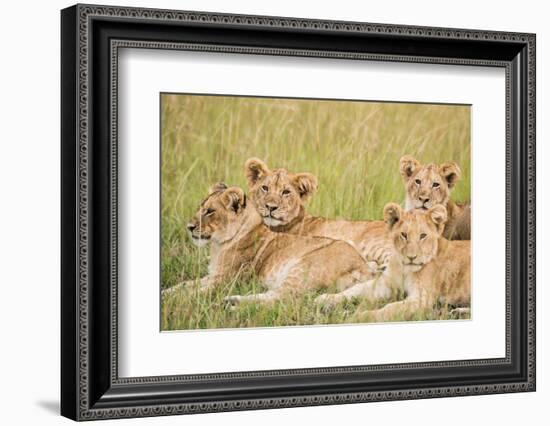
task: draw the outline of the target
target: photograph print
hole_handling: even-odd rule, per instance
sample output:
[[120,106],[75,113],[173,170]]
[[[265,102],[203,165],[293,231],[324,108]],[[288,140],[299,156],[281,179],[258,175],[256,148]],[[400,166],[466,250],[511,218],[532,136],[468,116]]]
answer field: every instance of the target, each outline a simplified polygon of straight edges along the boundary
[[414,321],[469,320],[471,316],[471,260],[470,229],[471,112],[470,105],[405,103],[369,101],[281,98],[161,93],[160,98],[161,132],[161,284],[160,331],[326,325]]

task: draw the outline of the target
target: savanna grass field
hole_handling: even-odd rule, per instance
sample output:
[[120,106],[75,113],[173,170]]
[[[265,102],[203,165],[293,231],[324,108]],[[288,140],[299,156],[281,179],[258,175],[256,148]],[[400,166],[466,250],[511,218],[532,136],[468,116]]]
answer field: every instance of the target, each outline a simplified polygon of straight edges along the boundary
[[[470,106],[425,104],[337,101],[161,94],[161,286],[167,288],[185,280],[198,279],[206,275],[210,248],[196,248],[187,234],[186,224],[206,196],[211,185],[220,181],[247,189],[243,163],[250,157],[262,158],[271,168],[283,167],[293,172],[310,172],[317,176],[319,184],[318,190],[307,203],[307,212],[320,216],[353,220],[381,220],[384,205],[389,202],[403,203],[405,195],[403,182],[399,173],[399,158],[408,153],[423,163],[453,161],[458,163],[462,171],[462,179],[452,191],[452,200],[470,201]],[[226,307],[223,300],[227,295],[257,293],[261,286],[256,280],[244,281],[236,278],[203,295],[195,290],[175,292],[162,300],[161,307],[161,330],[173,330],[336,324],[355,322],[353,314],[361,309],[373,309],[366,301],[354,300],[326,312],[315,305],[312,300],[320,293],[309,293],[298,299],[284,300],[265,306],[246,302],[232,310]],[[418,312],[416,320],[453,319],[447,308],[439,307],[428,312]]]

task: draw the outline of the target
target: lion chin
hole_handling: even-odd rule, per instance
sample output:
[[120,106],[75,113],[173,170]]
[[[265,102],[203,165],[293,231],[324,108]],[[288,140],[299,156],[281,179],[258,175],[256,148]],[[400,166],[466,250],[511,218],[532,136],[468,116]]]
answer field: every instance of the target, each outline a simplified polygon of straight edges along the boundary
[[407,272],[417,272],[421,270],[423,268],[424,264],[404,264],[404,270]]
[[194,237],[192,237],[192,240],[195,246],[200,247],[198,248],[204,247],[209,243],[209,239],[200,238]]
[[279,226],[283,224],[283,221],[276,219],[272,217],[264,217],[263,220],[264,224],[269,227],[275,227]]

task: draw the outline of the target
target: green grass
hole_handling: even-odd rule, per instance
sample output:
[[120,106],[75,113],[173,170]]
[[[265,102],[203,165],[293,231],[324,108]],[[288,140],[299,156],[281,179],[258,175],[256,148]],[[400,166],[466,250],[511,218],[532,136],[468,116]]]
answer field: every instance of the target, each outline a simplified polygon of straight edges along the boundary
[[[404,190],[398,167],[400,157],[405,154],[414,155],[421,163],[456,161],[462,169],[462,179],[452,193],[454,201],[468,201],[470,197],[470,107],[454,106],[361,102],[346,102],[179,95],[163,95],[161,104],[162,134],[162,253],[161,257],[162,287],[166,288],[184,280],[199,278],[207,274],[208,249],[198,249],[189,241],[185,226],[212,184],[221,181],[247,189],[243,166],[246,159],[253,156],[263,159],[271,167],[285,167],[293,172],[313,172],[319,180],[319,190],[308,203],[309,213],[332,218],[363,219],[380,219],[384,205],[391,201],[403,203]],[[282,301],[271,306],[245,304],[232,311],[223,306],[223,297],[230,294],[247,294],[261,289],[257,281],[238,278],[205,295],[182,292],[166,299],[162,305],[161,326],[163,330],[324,324],[354,322],[353,314],[364,307],[365,301],[358,301],[340,306],[328,313],[319,311],[311,301],[317,294],[306,294],[303,298]],[[446,319],[450,317],[445,309],[419,314],[418,319]]]

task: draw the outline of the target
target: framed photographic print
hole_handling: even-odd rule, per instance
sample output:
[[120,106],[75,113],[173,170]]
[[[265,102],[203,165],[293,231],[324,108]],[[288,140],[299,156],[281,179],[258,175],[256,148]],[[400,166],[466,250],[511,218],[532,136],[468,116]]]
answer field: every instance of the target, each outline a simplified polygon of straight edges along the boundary
[[535,36],[531,34],[84,5],[62,10],[62,313],[62,414],[75,420],[132,417],[528,391],[535,391]]

